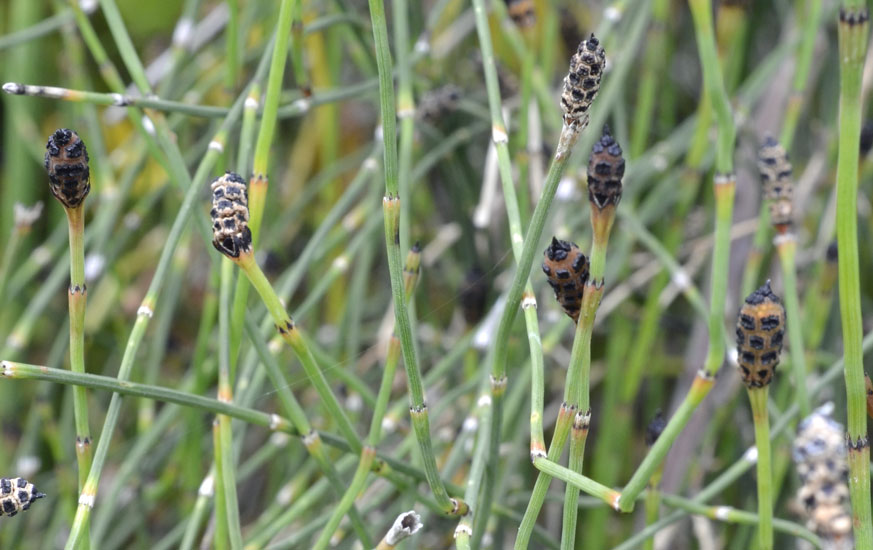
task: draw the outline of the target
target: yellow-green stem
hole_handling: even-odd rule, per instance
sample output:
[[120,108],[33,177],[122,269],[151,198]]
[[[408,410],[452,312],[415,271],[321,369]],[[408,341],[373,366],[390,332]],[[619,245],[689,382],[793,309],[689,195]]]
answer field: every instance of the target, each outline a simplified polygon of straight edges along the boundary
[[773,550],[773,502],[769,418],[767,409],[768,393],[769,385],[761,388],[749,388],[748,392],[752,410],[757,452],[757,484],[760,550]]
[[863,368],[861,303],[857,225],[858,165],[861,116],[861,81],[866,52],[869,15],[866,6],[860,1],[846,0],[841,8],[838,29],[840,69],[839,144],[837,167],[837,203],[836,208],[838,251],[839,300],[841,313],[844,356],[844,372],[847,396],[847,433],[850,493],[852,506],[855,548],[859,550],[873,550],[873,521],[871,517],[869,450],[867,434],[866,399]]
[[781,233],[777,238],[776,243],[782,269],[784,290],[783,296],[786,311],[791,361],[794,379],[794,387],[795,399],[800,409],[800,418],[806,418],[812,412],[806,385],[807,372],[805,351],[803,339],[803,322],[801,316],[796,281],[795,264],[796,241],[793,233]]

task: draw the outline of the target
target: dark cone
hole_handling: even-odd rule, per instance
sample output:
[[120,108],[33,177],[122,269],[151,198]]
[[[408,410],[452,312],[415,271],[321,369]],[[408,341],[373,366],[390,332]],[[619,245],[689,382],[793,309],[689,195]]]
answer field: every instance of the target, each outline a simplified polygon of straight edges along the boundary
[[564,115],[564,123],[571,127],[578,127],[587,123],[587,114],[592,103],[599,90],[602,75],[606,60],[604,50],[595,36],[591,34],[589,38],[581,42],[575,54],[571,57],[568,75],[564,78],[561,105]]
[[17,515],[19,512],[28,510],[33,502],[46,496],[46,495],[38,491],[33,484],[22,478],[17,477],[12,479],[4,478],[0,478],[0,516],[6,515],[11,517]]
[[655,416],[646,428],[645,442],[647,447],[652,447],[666,427],[667,423],[662,412],[659,408],[655,414]]
[[74,131],[62,128],[55,131],[48,138],[44,160],[44,165],[49,177],[50,189],[53,195],[67,208],[74,208],[79,207],[90,191],[90,182],[89,159],[85,144]]
[[860,139],[860,154],[862,157],[867,155],[873,147],[873,120],[868,120],[864,122],[861,130]]
[[739,371],[746,387],[763,387],[770,383],[779,361],[783,343],[785,324],[785,312],[780,299],[772,292],[769,281],[748,296],[739,312],[736,331]]
[[583,295],[584,287],[589,275],[589,264],[588,260],[575,243],[559,240],[553,237],[552,242],[544,252],[544,261],[541,268],[545,273],[558,301],[565,313],[576,321],[578,321]]
[[490,286],[489,282],[484,272],[479,267],[474,267],[467,274],[461,286],[459,300],[464,318],[468,325],[472,326],[478,323],[484,316],[487,303]]
[[621,148],[610,133],[609,128],[605,126],[601,138],[593,145],[588,165],[587,178],[590,203],[601,210],[609,204],[616,205],[620,202],[623,190],[622,181],[625,169],[625,162]]
[[240,175],[227,171],[224,175],[214,180],[211,185],[212,193],[212,208],[211,213],[213,229],[213,245],[221,253],[231,258],[238,258],[242,252],[251,252],[252,239],[251,232],[248,226],[249,214],[247,203],[247,189],[245,181]]

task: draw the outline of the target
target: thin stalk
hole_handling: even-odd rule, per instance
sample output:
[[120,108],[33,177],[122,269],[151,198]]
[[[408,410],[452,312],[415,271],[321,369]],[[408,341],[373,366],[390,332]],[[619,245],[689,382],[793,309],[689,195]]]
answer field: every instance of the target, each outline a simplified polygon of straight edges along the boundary
[[665,62],[669,58],[665,53],[669,51],[667,27],[670,16],[670,0],[654,0],[652,10],[652,21],[646,37],[646,46],[637,93],[629,149],[629,157],[633,159],[638,157],[645,151],[649,136],[657,96],[660,85],[659,80],[661,76]]
[[[492,140],[497,152],[498,169],[508,218],[513,255],[521,271],[524,257],[524,236],[518,200],[513,180],[507,129],[502,112],[502,104],[492,42],[483,0],[473,0],[473,5],[486,83],[492,127]],[[522,280],[524,291],[522,304],[530,353],[532,370],[530,428],[530,451],[532,457],[545,455],[545,441],[543,433],[544,365],[541,340],[536,308],[536,297],[529,277],[530,263]],[[484,515],[478,525],[484,525],[489,515],[493,494],[493,484],[497,466],[498,452],[506,379],[505,375],[495,377],[492,369],[491,400],[492,408],[487,416],[490,423],[490,453],[480,453],[481,459],[487,460],[490,466],[487,470],[480,510]],[[472,543],[477,544],[481,537],[481,532],[473,532]],[[518,306],[517,302],[515,306],[506,305],[514,311]],[[472,483],[479,483],[475,478],[471,478]]]
[[749,388],[748,393],[752,409],[757,453],[757,489],[759,524],[759,546],[761,550],[773,550],[773,502],[770,442],[769,417],[767,406],[769,385],[759,388]]
[[805,349],[803,339],[803,323],[800,310],[796,279],[796,267],[795,263],[796,241],[793,233],[788,232],[777,236],[776,245],[782,269],[784,291],[783,295],[787,320],[791,362],[793,371],[795,399],[800,409],[800,418],[805,418],[811,414],[811,407],[806,385],[807,370]]
[[[70,322],[70,367],[73,372],[84,373],[84,321],[87,296],[84,274],[84,207],[81,205],[75,208],[65,208],[69,225],[70,267],[70,283],[68,295]],[[74,414],[76,429],[76,452],[78,467],[79,491],[83,489],[91,464],[92,454],[90,430],[88,420],[87,394],[84,388],[76,388],[73,393],[74,403]]]
[[[97,375],[73,373],[65,370],[10,361],[0,361],[0,378],[38,380],[102,390],[121,395],[148,398],[168,403],[173,403],[216,415],[225,415],[249,424],[265,428],[273,432],[279,432],[302,438],[306,435],[299,432],[289,420],[276,414],[270,414],[238,405],[167,387],[120,381],[115,378]],[[416,482],[426,482],[426,474],[421,470],[389,455],[377,452],[374,464],[379,466],[376,472],[393,483],[401,481],[396,475],[401,474]],[[316,431],[320,439],[330,446],[348,454],[360,455],[344,438],[327,432]],[[452,494],[460,495],[463,491],[454,485],[445,484]]]
[[[242,541],[237,494],[233,440],[230,418],[225,415],[219,415],[212,424],[215,437],[214,459],[216,467],[216,484],[222,489],[218,496],[222,500],[224,514],[219,514],[219,506],[216,507],[216,524],[222,526],[221,531],[227,535],[231,549],[236,550],[242,549]],[[233,403],[233,392],[230,371],[231,367],[230,350],[230,330],[231,289],[233,282],[233,266],[232,261],[222,258],[219,302],[219,362],[217,399],[222,402]]]
[[[713,498],[732,485],[756,463],[757,453],[753,448],[746,451],[740,459],[726,469],[715,480],[699,491],[692,502],[702,504]],[[683,511],[676,511],[643,529],[611,550],[634,550],[646,539],[665,527],[678,521],[688,514]],[[827,369],[815,382],[809,390],[813,398],[826,388],[830,387],[843,371],[845,363],[844,358],[840,358]],[[790,406],[774,423],[769,436],[771,441],[783,433],[797,415],[799,410],[796,403]],[[873,332],[869,332],[865,337],[862,343],[862,352],[866,353],[873,348]]]
[[230,91],[234,90],[238,82],[240,67],[240,59],[241,55],[239,45],[239,29],[240,25],[239,0],[227,0],[229,15],[228,23],[226,28],[225,41],[226,54],[225,61],[225,87]]
[[38,22],[26,27],[4,35],[0,39],[0,50],[7,49],[36,40],[59,30],[73,20],[73,14],[71,10],[67,9],[43,19]]
[[812,55],[820,21],[821,0],[806,0],[795,4],[798,8],[797,19],[803,24],[801,41],[797,49],[794,67],[794,73],[791,92],[789,96],[779,142],[790,152],[795,135],[797,123],[801,112],[812,62]]
[[439,474],[432,446],[427,406],[425,402],[420,370],[416,355],[411,325],[405,301],[402,280],[400,250],[400,205],[396,135],[396,110],[391,58],[384,4],[383,0],[369,0],[369,6],[375,46],[380,95],[381,124],[384,147],[385,193],[383,204],[386,244],[397,334],[400,340],[410,397],[410,412],[430,488],[438,504],[444,513],[451,515],[464,515],[469,510],[464,502],[449,497]]
[[[691,500],[677,496],[664,494],[660,497],[666,505],[714,520],[729,523],[755,525],[760,523],[759,517],[755,514],[727,506],[706,506]],[[816,535],[799,524],[778,518],[773,520],[773,529],[808,541],[818,548],[824,548],[823,543]]]
[[873,521],[871,517],[870,484],[870,453],[867,435],[866,398],[861,340],[863,332],[862,324],[857,225],[858,167],[860,126],[862,117],[861,82],[866,53],[868,28],[868,11],[864,3],[857,0],[845,0],[842,5],[838,30],[840,62],[839,139],[837,166],[837,203],[836,208],[838,251],[839,299],[841,316],[845,367],[844,372],[847,396],[847,435],[850,491],[852,506],[855,547],[859,550],[873,550]]
[[275,132],[282,80],[284,75],[289,40],[292,22],[292,13],[299,0],[282,0],[279,11],[268,78],[261,125],[255,146],[253,170],[248,190],[249,195],[248,200],[250,214],[249,227],[252,232],[252,243],[257,244],[265,204],[268,181],[268,169],[269,151]]
[[[134,360],[152,315],[156,303],[178,244],[191,218],[191,210],[198,195],[199,186],[205,179],[220,154],[217,149],[210,149],[201,162],[171,228],[149,288],[137,312],[137,317],[129,336],[117,375],[119,382],[129,379]],[[117,423],[121,405],[121,397],[114,394],[108,408],[101,434],[87,480],[81,493],[75,519],[66,546],[67,550],[75,548],[93,508],[100,476],[107,457],[111,436]],[[241,98],[223,126],[229,125],[239,113],[243,104]],[[226,131],[223,127],[216,135],[213,141],[220,144],[225,142]]]
[[255,289],[261,297],[273,320],[276,328],[280,335],[293,350],[331,417],[336,421],[340,431],[355,453],[360,453],[362,444],[353,426],[317,364],[302,334],[286,311],[270,283],[259,267],[251,251],[240,254],[234,261],[246,275]]
[[[367,475],[371,468],[375,454],[375,448],[381,438],[382,421],[390,398],[394,377],[400,353],[400,342],[393,334],[389,341],[385,365],[371,423],[367,442],[360,457],[358,468],[352,481],[349,485],[322,532],[314,548],[325,549],[332,535],[358,495],[362,492],[365,487]],[[404,269],[404,283],[405,297],[409,302],[419,277],[420,261],[420,250],[417,244],[407,256],[407,260]]]
[[724,315],[731,240],[730,235],[736,182],[733,173],[733,151],[736,132],[730,106],[724,85],[716,48],[712,18],[712,8],[709,0],[689,0],[694,22],[700,60],[703,71],[704,83],[712,101],[717,118],[717,132],[714,188],[716,204],[716,220],[711,274],[709,324],[709,347],[705,364],[696,377],[685,399],[669,422],[667,427],[655,443],[622,492],[618,507],[625,512],[631,511],[636,499],[661,463],[675,440],[699,404],[713,386],[715,374],[725,360]]
[[[590,257],[589,280],[585,286],[567,374],[564,399],[570,406],[576,408],[571,437],[570,460],[570,470],[582,474],[584,449],[590,421],[590,385],[591,339],[597,309],[600,303],[604,288],[605,257],[610,233],[615,217],[616,204],[612,203],[600,208],[591,202],[591,223],[593,230],[593,239]],[[578,516],[578,488],[568,484],[565,490],[564,508],[561,543],[562,549],[569,550],[575,547],[576,527]]]
[[397,58],[397,116],[400,120],[400,139],[398,157],[399,194],[406,199],[401,203],[400,224],[400,251],[409,250],[411,229],[411,194],[412,180],[410,176],[412,165],[412,153],[415,125],[415,105],[413,93],[409,48],[409,23],[408,4],[406,0],[394,0],[393,5],[394,48]]
[[[645,501],[645,517],[647,526],[655,523],[658,519],[662,497],[659,487],[662,472],[659,468],[649,481],[649,487],[646,494]],[[650,537],[645,540],[643,547],[644,550],[654,550],[655,537]]]
[[588,494],[597,498],[606,503],[610,503],[614,506],[617,501],[619,496],[618,492],[574,471],[548,459],[540,457],[534,461],[534,466],[539,470],[546,473],[550,476],[565,482]]

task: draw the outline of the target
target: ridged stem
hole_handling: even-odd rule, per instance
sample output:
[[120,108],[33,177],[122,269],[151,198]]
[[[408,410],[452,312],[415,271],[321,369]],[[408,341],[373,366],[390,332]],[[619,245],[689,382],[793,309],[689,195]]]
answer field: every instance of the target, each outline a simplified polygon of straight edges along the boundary
[[[288,419],[276,414],[270,414],[238,405],[167,387],[123,381],[110,377],[88,374],[80,374],[39,365],[33,365],[10,361],[0,361],[0,379],[22,379],[39,380],[106,391],[119,395],[147,398],[180,405],[213,414],[221,414],[254,425],[302,438],[308,434],[301,434]],[[391,456],[377,452],[378,463],[379,467],[377,473],[392,482],[407,481],[403,478],[397,478],[399,473],[412,481],[423,482],[427,480],[423,471]],[[359,455],[343,437],[327,432],[317,431],[318,436],[324,443],[345,453]],[[461,494],[461,489],[453,485],[447,485],[453,494]]]
[[406,306],[403,287],[400,242],[400,206],[397,146],[396,141],[396,110],[391,58],[383,0],[368,0],[374,39],[379,80],[381,124],[384,147],[385,192],[383,207],[385,238],[397,333],[400,340],[410,398],[410,412],[430,488],[443,512],[450,515],[465,515],[468,507],[463,502],[450,498],[440,477],[432,447],[429,421],[420,371],[413,340],[412,328]]
[[725,354],[724,319],[731,243],[730,236],[736,182],[733,173],[733,151],[736,132],[730,106],[724,85],[716,49],[712,18],[712,8],[709,0],[689,0],[694,22],[700,62],[703,70],[704,84],[712,101],[717,118],[717,133],[714,188],[716,207],[716,219],[711,274],[709,324],[709,347],[704,367],[698,374],[687,396],[622,492],[619,504],[622,511],[628,512],[633,509],[634,502],[654,472],[666,456],[672,444],[690,418],[696,408],[712,387],[715,374],[723,363]]
[[806,357],[803,336],[803,318],[801,317],[797,287],[795,258],[796,250],[796,241],[793,233],[787,232],[776,237],[776,246],[779,256],[782,269],[784,291],[783,296],[786,313],[792,371],[793,369],[795,399],[799,406],[801,418],[805,418],[811,414],[811,407],[806,385],[807,375]]
[[759,525],[759,550],[773,550],[773,517],[772,464],[770,446],[769,416],[767,406],[769,385],[761,388],[749,388],[748,393],[751,405],[753,418],[757,453],[757,490]]
[[838,248],[839,297],[844,353],[844,372],[847,396],[847,434],[850,494],[852,506],[855,548],[859,550],[873,550],[873,524],[871,514],[869,457],[862,345],[862,323],[857,224],[858,165],[860,126],[863,112],[861,102],[861,81],[866,52],[868,28],[868,10],[862,2],[847,0],[842,5],[838,29],[840,68],[839,135],[837,170],[837,194],[836,217]]
[[244,252],[234,261],[248,278],[259,295],[274,321],[275,326],[280,335],[292,349],[300,362],[307,376],[319,395],[324,406],[355,453],[359,453],[362,447],[361,441],[354,428],[315,360],[302,334],[286,311],[270,283],[256,262],[252,252]]
[[[236,481],[236,470],[230,416],[218,415],[213,423],[214,447],[214,460],[216,471],[216,544],[226,544],[222,539],[226,536],[231,550],[238,550],[242,549],[242,542]],[[228,258],[221,258],[221,274],[219,300],[219,359],[217,400],[228,403],[233,403],[233,393],[230,369],[230,331],[231,289],[233,282],[233,264]]]
[[[70,271],[70,285],[68,289],[68,295],[70,338],[70,370],[77,373],[85,373],[84,352],[84,327],[87,292],[84,275],[84,207],[81,203],[77,208],[65,208],[69,229]],[[92,462],[92,453],[91,438],[88,417],[88,400],[85,388],[73,387],[74,416],[76,432],[75,452],[78,466],[78,489],[81,493],[85,487]],[[81,528],[87,535],[78,548],[85,549],[90,547],[90,530],[87,520]]]
[[[118,380],[123,382],[129,379],[136,355],[153,313],[157,298],[162,288],[174,254],[191,217],[193,205],[198,196],[199,186],[203,182],[219,156],[218,150],[210,150],[204,157],[186,193],[169,233],[147,292],[137,312],[137,316],[127,342],[117,376]],[[80,495],[78,507],[66,545],[66,550],[72,550],[77,547],[79,537],[83,534],[93,508],[100,477],[106,460],[111,439],[120,414],[121,400],[120,395],[113,395],[108,407],[103,426],[86,483]],[[226,135],[224,127],[234,121],[241,110],[242,101],[238,100],[236,108],[224,123],[214,139],[218,143],[224,143]]]
[[268,185],[269,153],[275,132],[277,121],[277,113],[288,50],[288,43],[291,32],[293,8],[301,0],[281,0],[267,83],[262,119],[255,147],[252,174],[248,190],[248,201],[250,216],[249,225],[254,245],[258,241]]
[[[515,550],[523,550],[528,548],[531,536],[536,523],[537,517],[545,499],[553,475],[538,467],[542,475],[538,475],[525,512],[519,527],[514,546]],[[563,402],[560,408],[546,459],[549,463],[556,463],[563,453],[564,447],[571,430],[576,410]],[[542,456],[531,457],[536,468],[536,460],[543,460]]]

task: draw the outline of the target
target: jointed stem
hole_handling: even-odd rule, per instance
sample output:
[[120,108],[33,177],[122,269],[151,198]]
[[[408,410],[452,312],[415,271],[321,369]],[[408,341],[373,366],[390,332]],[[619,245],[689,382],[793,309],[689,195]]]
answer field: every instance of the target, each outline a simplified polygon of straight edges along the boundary
[[385,229],[385,237],[397,332],[401,345],[410,396],[410,412],[421,452],[430,488],[443,512],[450,515],[465,515],[468,507],[463,502],[450,498],[439,475],[431,444],[429,420],[419,366],[415,350],[411,325],[406,307],[401,271],[400,230],[400,205],[396,135],[396,111],[391,59],[383,0],[370,0],[369,5],[375,44],[380,94],[380,108],[384,148],[385,194],[383,201],[383,210]]
[[783,297],[786,311],[791,358],[791,363],[793,371],[795,397],[799,407],[801,418],[806,418],[812,412],[806,385],[807,372],[805,351],[803,339],[803,330],[796,282],[795,263],[796,242],[793,234],[785,233],[777,237],[777,247],[782,268],[784,290]]
[[731,239],[730,234],[736,182],[733,173],[733,155],[735,128],[728,98],[725,90],[715,45],[711,3],[707,0],[689,0],[694,21],[700,59],[703,71],[704,83],[712,101],[717,116],[718,126],[715,166],[717,171],[714,183],[716,206],[715,244],[712,257],[709,329],[709,349],[704,367],[698,374],[687,396],[669,422],[666,428],[623,490],[619,505],[622,511],[628,512],[633,509],[634,502],[664,458],[675,440],[696,408],[712,387],[715,374],[723,363],[725,354],[724,319]]
[[[73,208],[65,208],[69,224],[69,235],[71,274],[68,297],[70,317],[70,367],[73,372],[84,373],[84,321],[87,293],[84,276],[84,206]],[[74,415],[77,435],[76,452],[78,462],[79,490],[83,488],[90,467],[92,455],[90,431],[88,420],[87,394],[84,388],[75,388],[73,392],[74,402]]]
[[767,406],[769,385],[762,388],[749,388],[748,393],[752,409],[757,453],[757,480],[760,550],[773,550],[773,501],[770,442],[769,420]]
[[291,347],[330,415],[337,423],[339,429],[355,453],[360,453],[362,446],[360,439],[316,362],[302,334],[284,308],[270,283],[257,264],[251,251],[240,254],[235,262],[247,276],[264,303],[273,319],[276,328],[287,344]]
[[861,114],[861,80],[867,45],[868,11],[862,2],[846,0],[841,10],[838,28],[840,63],[839,146],[837,166],[837,220],[839,295],[845,364],[844,371],[847,395],[847,434],[850,490],[852,506],[855,546],[858,550],[873,550],[873,524],[871,518],[869,455],[862,348],[861,343],[862,325],[857,226],[858,163]]

